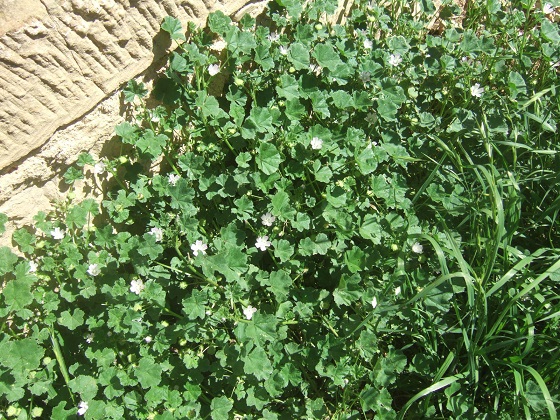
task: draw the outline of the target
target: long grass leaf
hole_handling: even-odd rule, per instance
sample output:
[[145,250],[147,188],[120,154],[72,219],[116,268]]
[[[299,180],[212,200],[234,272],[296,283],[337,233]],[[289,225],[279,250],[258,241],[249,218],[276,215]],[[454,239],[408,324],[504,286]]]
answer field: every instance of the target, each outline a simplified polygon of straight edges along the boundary
[[398,412],[397,420],[403,419],[405,415],[408,410],[416,401],[433,393],[448,386],[457,381],[466,377],[467,375],[464,373],[460,373],[443,379],[437,382],[414,395],[403,407],[399,413]]
[[546,384],[539,373],[532,367],[516,363],[513,363],[512,366],[525,370],[531,374],[537,383],[544,397],[548,412],[551,420],[557,420],[557,412],[553,400],[551,396],[548,388]]

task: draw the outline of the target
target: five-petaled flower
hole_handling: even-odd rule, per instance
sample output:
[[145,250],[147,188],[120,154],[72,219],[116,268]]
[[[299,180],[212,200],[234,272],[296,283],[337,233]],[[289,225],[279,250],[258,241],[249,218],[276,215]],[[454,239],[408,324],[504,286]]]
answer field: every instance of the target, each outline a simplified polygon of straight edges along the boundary
[[554,13],[554,6],[550,3],[545,3],[543,7],[543,13],[546,14],[550,14]]
[[257,238],[255,245],[256,247],[262,251],[264,251],[269,247],[271,246],[271,242],[269,241],[269,237],[265,235],[266,236],[258,237]]
[[104,173],[106,169],[106,165],[104,162],[100,161],[94,165],[94,173],[100,175]]
[[310,144],[312,149],[318,150],[322,148],[323,144],[323,140],[317,137],[313,137]]
[[255,312],[256,313],[257,311],[258,310],[250,305],[245,308],[244,308],[243,312],[246,318],[246,319],[251,320]]
[[88,268],[87,273],[92,276],[96,276],[100,274],[101,272],[100,267],[99,269],[98,264],[90,264]]
[[396,296],[400,295],[401,293],[401,286],[399,286],[395,288],[395,292],[394,290]]
[[168,180],[170,185],[175,186],[179,179],[181,178],[180,175],[176,174],[169,174]]
[[219,73],[220,69],[220,66],[217,64],[212,64],[208,66],[208,72],[210,76],[213,76]]
[[471,94],[472,96],[480,98],[484,92],[484,88],[480,86],[480,84],[479,83],[475,83],[470,89]]
[[55,229],[50,231],[50,233],[54,239],[59,240],[63,239],[65,235],[65,231],[60,229],[61,228],[57,227]]
[[279,40],[280,38],[279,34],[275,32],[271,32],[267,37],[270,42],[275,42]]
[[280,54],[285,55],[289,54],[288,53],[288,51],[287,47],[286,47],[282,45],[282,46],[279,47],[279,50]]
[[138,280],[132,280],[131,282],[130,291],[138,295],[144,290],[145,286],[142,280],[140,279],[136,279]]
[[423,246],[417,242],[412,245],[412,250],[414,253],[421,254],[423,253]]
[[151,234],[155,236],[155,241],[158,242],[162,241],[163,237],[163,231],[161,228],[155,227],[150,230],[149,234]]
[[265,226],[272,226],[276,219],[270,212],[268,212],[261,216],[261,218],[262,224]]
[[373,47],[373,42],[369,39],[365,39],[363,42],[363,47],[366,49],[372,49]]
[[94,338],[94,333],[90,333],[86,335],[86,341],[89,345],[90,344],[93,342]]
[[81,401],[78,406],[78,410],[77,414],[80,415],[84,415],[87,411],[89,407],[88,408],[88,403],[84,401]]
[[201,241],[203,240],[198,240],[193,244],[191,245],[191,249],[195,257],[196,256],[197,256],[200,251],[202,254],[206,254],[206,249],[207,251],[208,246]]
[[398,53],[394,53],[396,54],[391,54],[388,61],[390,65],[397,67],[398,65],[402,63],[402,58],[400,54]]
[[375,298],[374,296],[371,302],[371,304],[374,310],[376,308],[378,304],[376,296]]

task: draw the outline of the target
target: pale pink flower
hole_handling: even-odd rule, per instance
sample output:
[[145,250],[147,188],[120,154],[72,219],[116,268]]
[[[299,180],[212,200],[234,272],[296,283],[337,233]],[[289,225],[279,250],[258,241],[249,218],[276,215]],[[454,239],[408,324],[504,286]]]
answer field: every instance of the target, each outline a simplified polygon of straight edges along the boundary
[[253,316],[257,311],[258,310],[250,305],[248,307],[244,308],[243,312],[246,318],[246,319],[251,320]]
[[258,237],[256,241],[255,246],[262,251],[264,251],[269,247],[271,246],[271,243],[268,236],[261,236],[263,237]]
[[197,256],[200,251],[202,254],[206,254],[206,251],[208,247],[206,243],[205,245],[201,240],[197,240],[194,244],[191,245],[191,249],[195,257],[196,256]]

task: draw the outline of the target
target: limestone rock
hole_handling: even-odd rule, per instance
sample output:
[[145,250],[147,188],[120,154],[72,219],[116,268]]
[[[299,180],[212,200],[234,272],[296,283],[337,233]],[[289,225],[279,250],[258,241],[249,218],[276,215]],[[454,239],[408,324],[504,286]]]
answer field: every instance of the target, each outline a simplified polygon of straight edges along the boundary
[[[0,171],[21,160],[42,145],[58,128],[78,119],[126,81],[138,75],[163,56],[171,45],[164,36],[158,36],[163,17],[170,15],[180,19],[185,25],[189,21],[203,23],[208,13],[217,9],[231,15],[246,7],[247,0],[124,0],[0,0]],[[257,7],[252,2],[248,8]]]

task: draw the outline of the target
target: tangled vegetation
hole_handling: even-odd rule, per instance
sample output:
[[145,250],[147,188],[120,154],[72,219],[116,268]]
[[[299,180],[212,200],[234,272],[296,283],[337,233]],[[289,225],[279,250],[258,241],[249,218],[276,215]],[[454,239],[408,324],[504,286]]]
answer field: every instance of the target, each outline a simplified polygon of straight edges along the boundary
[[436,10],[431,1],[378,4],[357,0],[341,25],[326,18],[336,10],[336,0],[316,0],[304,7],[296,0],[276,0],[269,4],[266,17],[235,22],[220,12],[212,13],[204,30],[191,25],[186,32],[171,16],[161,26],[177,46],[151,92],[141,83],[130,81],[122,93],[133,117],[115,128],[123,147],[122,156],[96,158],[85,152],[65,175],[67,183],[110,180],[102,201],[68,199],[50,214],[38,213],[33,226],[17,230],[12,238],[20,253],[1,247],[0,409],[6,418],[173,419],[249,419],[556,418],[560,386],[559,141],[556,122],[560,113],[558,74],[560,40],[557,3],[537,4],[531,0],[469,2],[460,27],[450,24],[462,11],[448,1]]

